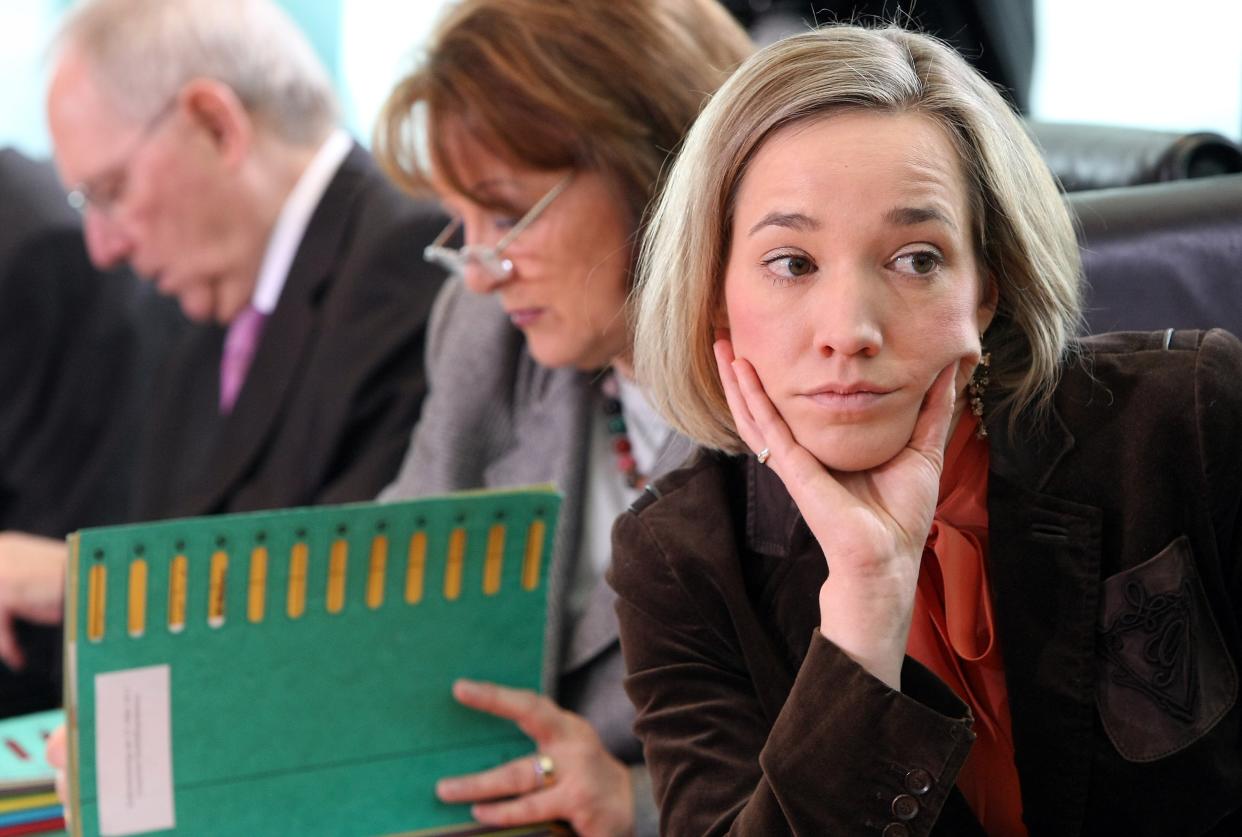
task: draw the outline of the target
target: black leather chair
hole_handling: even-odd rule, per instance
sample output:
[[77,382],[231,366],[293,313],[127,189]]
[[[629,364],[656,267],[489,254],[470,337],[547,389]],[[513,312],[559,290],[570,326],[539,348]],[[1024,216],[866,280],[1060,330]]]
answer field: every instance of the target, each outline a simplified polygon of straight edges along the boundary
[[1035,0],[836,0],[722,0],[723,4],[746,26],[759,44],[765,45],[789,34],[805,31],[811,26],[839,22],[857,22],[867,25],[878,25],[894,21],[904,26],[939,36],[952,45],[986,77],[999,86],[1021,111],[1028,111],[1036,45]]
[[1085,313],[1089,332],[1220,327],[1242,336],[1242,174],[1073,193],[1065,197],[1077,219],[1087,285]]
[[1083,124],[1068,124],[1028,121],[1028,128],[1064,191],[1071,192],[1214,176],[1242,172],[1242,148],[1228,138],[1212,132],[1179,133],[1118,126]]

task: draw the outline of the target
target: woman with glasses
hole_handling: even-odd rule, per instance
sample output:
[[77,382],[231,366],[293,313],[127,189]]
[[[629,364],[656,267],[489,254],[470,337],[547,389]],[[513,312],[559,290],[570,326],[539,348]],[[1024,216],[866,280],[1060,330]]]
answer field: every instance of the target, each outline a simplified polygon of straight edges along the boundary
[[562,818],[581,835],[656,833],[654,804],[624,691],[612,593],[601,578],[610,556],[610,526],[653,476],[678,465],[690,449],[652,410],[630,374],[631,332],[626,312],[640,224],[666,162],[708,96],[750,51],[746,35],[715,0],[466,0],[447,9],[415,70],[393,91],[378,128],[377,155],[397,180],[414,192],[434,191],[455,218],[425,254],[457,275],[437,301],[428,343],[430,393],[399,477],[383,497],[393,499],[461,489],[555,482],[565,496],[549,580],[548,655],[557,667],[549,698],[488,684],[458,682],[454,696],[470,707],[511,719],[533,739],[535,754],[480,774],[444,780],[437,791],[445,801],[472,801],[479,821],[499,826]]

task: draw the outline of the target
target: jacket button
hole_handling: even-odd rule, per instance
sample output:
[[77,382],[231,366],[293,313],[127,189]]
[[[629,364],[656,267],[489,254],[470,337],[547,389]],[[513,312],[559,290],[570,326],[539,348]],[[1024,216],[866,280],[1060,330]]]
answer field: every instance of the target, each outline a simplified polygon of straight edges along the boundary
[[922,795],[928,792],[932,786],[932,779],[931,775],[927,770],[920,768],[914,768],[907,773],[905,777],[905,787],[911,793],[917,795]]
[[884,829],[882,833],[882,837],[910,837],[909,829],[903,823],[889,823]]
[[900,820],[907,821],[916,817],[920,809],[919,803],[914,797],[907,794],[901,794],[894,798],[891,805],[891,810],[894,816]]

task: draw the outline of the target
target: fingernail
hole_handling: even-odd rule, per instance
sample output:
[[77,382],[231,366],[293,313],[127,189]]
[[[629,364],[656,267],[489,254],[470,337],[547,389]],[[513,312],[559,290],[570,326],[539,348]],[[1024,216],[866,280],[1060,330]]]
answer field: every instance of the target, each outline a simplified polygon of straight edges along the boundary
[[453,684],[452,690],[454,695],[460,698],[469,698],[479,695],[480,691],[479,684],[471,680],[459,678]]

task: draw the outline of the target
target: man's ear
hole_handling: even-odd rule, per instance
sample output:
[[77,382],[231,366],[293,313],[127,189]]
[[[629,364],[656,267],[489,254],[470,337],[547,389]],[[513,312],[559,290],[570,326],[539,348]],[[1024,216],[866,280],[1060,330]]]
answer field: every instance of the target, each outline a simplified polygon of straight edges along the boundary
[[231,168],[238,166],[246,157],[253,141],[254,124],[251,116],[235,92],[228,86],[213,79],[200,78],[192,80],[184,86],[179,96],[178,106],[182,108],[194,124],[203,130],[212,146],[218,153],[224,166]]

